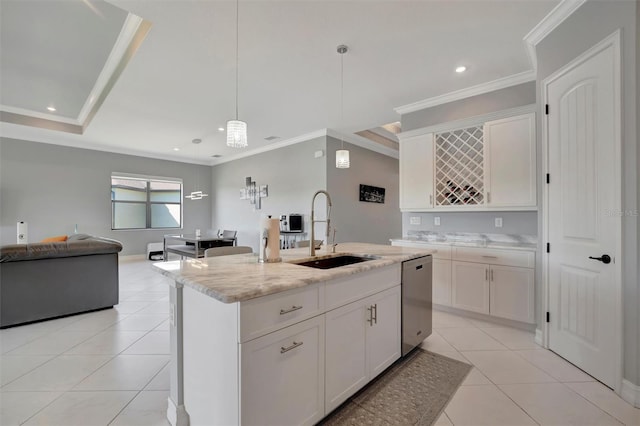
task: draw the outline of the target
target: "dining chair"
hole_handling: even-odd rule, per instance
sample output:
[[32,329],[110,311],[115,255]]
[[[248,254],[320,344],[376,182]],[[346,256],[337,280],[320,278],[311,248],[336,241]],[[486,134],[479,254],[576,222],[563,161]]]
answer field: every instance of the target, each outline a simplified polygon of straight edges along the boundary
[[205,250],[204,255],[206,257],[212,257],[230,255],[250,253],[254,253],[253,252],[252,248],[248,246],[225,246],[221,247],[216,247]]

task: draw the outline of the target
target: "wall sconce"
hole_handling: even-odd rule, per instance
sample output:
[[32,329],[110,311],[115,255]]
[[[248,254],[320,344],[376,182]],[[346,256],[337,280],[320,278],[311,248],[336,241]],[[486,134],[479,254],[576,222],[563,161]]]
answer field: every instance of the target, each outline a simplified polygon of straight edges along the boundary
[[268,185],[263,185],[257,186],[256,182],[252,181],[252,177],[245,177],[245,188],[240,189],[240,200],[246,200],[247,198],[254,207],[254,210],[261,210],[261,198],[265,198],[268,197]]

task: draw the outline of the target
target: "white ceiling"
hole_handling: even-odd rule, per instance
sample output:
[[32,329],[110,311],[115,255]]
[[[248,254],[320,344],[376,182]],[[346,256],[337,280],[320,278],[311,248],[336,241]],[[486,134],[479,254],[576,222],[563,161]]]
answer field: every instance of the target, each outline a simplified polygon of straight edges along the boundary
[[[249,150],[272,144],[263,138],[277,136],[276,142],[328,127],[351,133],[399,120],[393,108],[531,70],[531,66],[522,38],[558,4],[557,0],[473,1],[442,0],[420,1],[240,1],[239,118],[249,123]],[[150,32],[120,76],[92,121],[81,135],[0,122],[2,136],[186,161],[198,159],[212,165],[212,154],[235,155],[239,150],[225,147],[225,135],[217,129],[234,117],[235,29],[235,1],[138,0],[112,0],[108,2],[153,24]],[[77,13],[59,21],[57,34],[34,33],[41,38],[54,38],[58,43],[36,43],[16,37],[2,40],[2,87],[12,86],[14,78],[51,81],[51,70],[30,58],[51,57],[53,48],[103,51],[108,35],[98,40],[72,21],[79,19]],[[95,74],[94,61],[81,55],[80,63],[68,62],[65,70],[56,76],[59,89],[53,102],[64,104],[66,87],[86,78],[77,71]],[[1,100],[33,107],[42,103],[42,92],[26,89],[21,96],[1,94]],[[335,48],[344,42],[351,50],[344,56],[344,122],[340,116],[340,58]],[[50,8],[61,7],[72,0],[47,0],[42,10],[43,18],[54,16]],[[12,61],[16,68],[4,73],[5,52],[22,52],[21,60]],[[13,19],[9,5],[14,0],[1,0],[3,21]],[[463,64],[469,69],[463,74],[455,74],[454,67]],[[87,0],[73,0],[80,7],[94,6]],[[196,137],[204,140],[195,150],[191,140]],[[19,23],[32,30],[34,22]]]

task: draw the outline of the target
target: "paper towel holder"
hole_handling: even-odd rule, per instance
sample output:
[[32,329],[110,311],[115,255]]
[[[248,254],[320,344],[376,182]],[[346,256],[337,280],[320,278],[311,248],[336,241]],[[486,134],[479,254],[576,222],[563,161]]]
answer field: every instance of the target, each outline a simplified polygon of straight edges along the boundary
[[[283,258],[279,257],[271,259],[267,258],[266,252],[268,245],[269,241],[268,237],[264,231],[267,229],[263,229],[261,232],[261,236],[259,250],[258,263],[274,263],[281,262]],[[268,219],[272,219],[272,215],[268,215]],[[279,223],[278,226],[276,229],[279,234]],[[278,249],[279,247],[279,235],[278,237]]]

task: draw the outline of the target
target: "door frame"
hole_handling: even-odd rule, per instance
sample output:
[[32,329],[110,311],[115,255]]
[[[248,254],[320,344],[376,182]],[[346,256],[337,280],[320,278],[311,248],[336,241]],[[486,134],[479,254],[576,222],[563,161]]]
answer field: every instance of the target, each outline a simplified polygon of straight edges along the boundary
[[[622,211],[622,133],[621,128],[622,124],[621,71],[621,31],[618,29],[612,34],[560,68],[542,81],[540,91],[541,107],[548,103],[548,87],[551,83],[607,48],[612,47],[614,58],[614,69],[613,73],[614,81],[614,156],[617,166],[617,173],[614,169],[614,189],[615,205],[612,210]],[[611,349],[614,355],[611,360],[616,363],[616,381],[614,390],[619,395],[622,390],[623,347],[622,334],[623,330],[622,267],[623,260],[622,251],[622,218],[620,218],[620,225],[616,230],[615,236],[616,242],[616,255],[613,262],[615,281],[615,288],[616,314],[614,314],[615,330],[614,336],[616,344]],[[542,291],[540,316],[542,323],[542,342],[544,347],[549,349],[549,325],[545,318],[550,306],[549,293],[549,255],[546,251],[545,245],[549,238],[549,190],[545,180],[540,179],[543,185],[542,208]],[[549,132],[547,115],[541,114],[542,120],[542,176],[546,176],[549,171]]]

